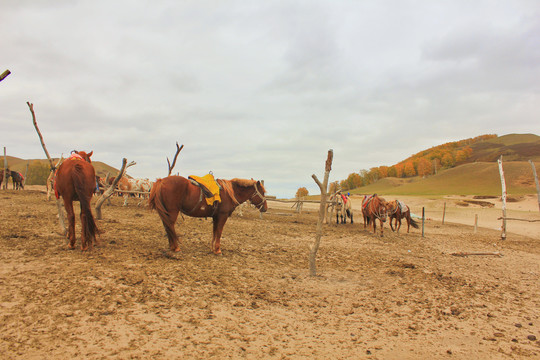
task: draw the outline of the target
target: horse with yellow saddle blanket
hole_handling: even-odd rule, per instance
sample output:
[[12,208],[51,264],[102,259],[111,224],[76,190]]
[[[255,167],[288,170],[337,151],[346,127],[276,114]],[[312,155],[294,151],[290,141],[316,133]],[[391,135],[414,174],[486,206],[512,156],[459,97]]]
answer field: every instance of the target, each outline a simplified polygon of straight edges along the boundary
[[220,241],[223,228],[228,218],[239,204],[249,200],[262,212],[267,211],[267,206],[264,187],[260,181],[234,178],[230,180],[219,179],[215,180],[211,173],[203,177],[191,176],[187,179],[181,176],[170,176],[156,181],[152,188],[149,199],[149,207],[157,211],[161,219],[167,234],[171,251],[175,252],[180,251],[178,237],[175,230],[175,223],[180,212],[191,217],[213,217],[213,236],[211,244],[212,251],[216,254],[221,254]]

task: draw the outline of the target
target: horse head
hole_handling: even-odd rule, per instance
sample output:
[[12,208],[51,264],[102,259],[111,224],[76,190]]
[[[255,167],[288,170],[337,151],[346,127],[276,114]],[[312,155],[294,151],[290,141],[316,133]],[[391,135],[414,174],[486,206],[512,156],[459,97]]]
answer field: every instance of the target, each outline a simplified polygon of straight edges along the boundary
[[89,158],[93,155],[93,151],[92,151],[89,153],[87,153],[83,151],[79,151],[73,150],[72,153],[78,154],[82,159],[90,163],[91,163],[91,159]]
[[391,200],[393,201],[386,202],[387,212],[391,215],[393,215],[397,210],[398,209],[397,200]]
[[385,222],[387,218],[388,214],[388,204],[385,200],[384,198],[381,198],[376,195],[373,196],[378,200],[378,204],[375,204],[378,213],[377,216],[380,220],[381,222]]
[[[266,212],[267,210],[267,203],[265,195],[266,191],[263,184],[259,181],[256,181],[254,184],[255,191],[250,200],[250,201],[256,208],[260,210],[260,212]],[[257,203],[253,202],[255,201],[259,201]],[[261,191],[258,190],[260,189]]]

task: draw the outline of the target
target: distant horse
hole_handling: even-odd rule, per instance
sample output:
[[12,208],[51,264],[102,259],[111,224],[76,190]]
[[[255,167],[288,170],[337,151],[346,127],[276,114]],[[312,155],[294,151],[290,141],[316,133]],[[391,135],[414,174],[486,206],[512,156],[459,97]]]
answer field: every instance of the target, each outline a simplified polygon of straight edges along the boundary
[[62,197],[67,214],[69,225],[68,229],[69,249],[75,248],[75,215],[73,207],[73,201],[79,201],[81,210],[80,217],[82,230],[81,233],[81,248],[84,252],[96,242],[96,234],[99,232],[91,210],[90,204],[96,185],[95,171],[90,160],[93,151],[88,154],[82,151],[73,151],[71,157],[65,160],[59,167],[56,172],[56,176],[54,185],[56,198]]
[[175,223],[180,212],[190,217],[213,217],[213,235],[210,249],[216,254],[221,254],[220,242],[223,228],[228,218],[238,205],[250,200],[261,213],[267,211],[267,205],[264,186],[259,181],[235,178],[231,180],[216,179],[222,191],[220,191],[221,202],[213,205],[207,205],[200,187],[196,186],[189,180],[180,176],[169,176],[155,182],[150,192],[149,203],[150,209],[157,210],[168,236],[170,251],[175,252],[180,251],[178,237],[175,230]]
[[392,231],[394,231],[392,224],[392,220],[395,219],[395,223],[396,227],[395,231],[399,232],[401,225],[401,219],[404,218],[407,220],[407,226],[408,224],[407,232],[408,234],[411,225],[418,230],[419,224],[415,220],[411,218],[410,212],[410,208],[408,206],[397,200],[387,202],[389,222]]
[[10,171],[10,175],[12,179],[13,187],[14,191],[15,189],[17,190],[24,189],[24,179],[23,175],[19,172],[15,171],[11,170],[13,171]]
[[341,216],[341,224],[345,224],[348,216],[350,219],[352,225],[353,221],[353,217],[351,201],[350,196],[339,193],[336,196],[337,203],[336,204],[336,223],[338,224],[340,223],[339,219]]
[[387,218],[387,212],[386,201],[382,198],[381,198],[376,194],[369,196],[365,196],[362,202],[362,211],[364,219],[364,229],[371,221],[373,224],[373,229],[376,234],[376,219],[379,219],[381,230],[381,238],[383,235],[383,225]]

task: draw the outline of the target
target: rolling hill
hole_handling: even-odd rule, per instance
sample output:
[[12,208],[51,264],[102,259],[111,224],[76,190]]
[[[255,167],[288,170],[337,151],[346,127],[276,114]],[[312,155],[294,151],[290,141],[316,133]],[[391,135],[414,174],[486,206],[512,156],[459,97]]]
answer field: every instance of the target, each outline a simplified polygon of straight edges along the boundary
[[[26,174],[26,183],[30,185],[44,185],[49,171],[49,163],[47,159],[23,159],[11,156],[7,156],[8,164],[9,169],[20,172],[24,175]],[[97,175],[104,178],[108,172],[113,176],[117,174],[119,170],[102,162],[96,161],[91,163],[94,167]],[[0,155],[0,168],[3,172],[4,157]],[[58,162],[58,158],[53,158],[54,163]],[[28,166],[28,170],[26,170],[27,164]]]
[[[363,171],[363,177],[356,175],[357,182],[365,185],[347,191],[354,193],[409,194],[413,195],[428,194],[432,195],[439,194],[461,194],[496,195],[501,193],[500,177],[498,171],[497,160],[502,154],[503,158],[508,193],[520,194],[535,193],[536,189],[531,167],[527,160],[540,163],[540,136],[533,134],[509,134],[504,136],[490,135],[482,135],[477,137],[444,144],[419,152],[390,167],[373,168],[369,171]],[[341,182],[342,188],[351,188],[349,179],[355,179],[352,173],[348,179]]]
[[[368,194],[377,193],[383,195],[391,194],[396,195],[484,195],[501,196],[501,185],[498,164],[494,162],[475,162],[440,171],[437,175],[424,178],[419,177],[405,178],[384,178],[370,185],[350,190],[354,194]],[[536,189],[532,169],[529,162],[523,161],[503,161],[507,193],[516,195],[536,193]],[[540,168],[536,163],[536,171],[540,174]]]

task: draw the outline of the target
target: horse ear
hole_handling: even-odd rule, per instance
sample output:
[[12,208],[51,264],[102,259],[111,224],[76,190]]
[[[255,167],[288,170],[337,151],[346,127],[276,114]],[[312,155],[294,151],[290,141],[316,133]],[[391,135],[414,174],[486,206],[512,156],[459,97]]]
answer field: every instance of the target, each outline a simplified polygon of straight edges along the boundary
[[93,152],[92,150],[91,152],[86,155],[90,158],[92,156]]

